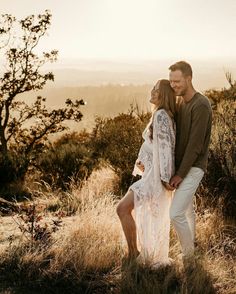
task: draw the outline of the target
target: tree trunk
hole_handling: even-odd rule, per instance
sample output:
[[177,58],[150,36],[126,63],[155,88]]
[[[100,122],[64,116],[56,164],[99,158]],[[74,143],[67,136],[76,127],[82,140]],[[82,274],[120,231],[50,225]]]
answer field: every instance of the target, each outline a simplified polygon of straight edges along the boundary
[[0,144],[1,142],[0,149],[0,153],[5,156],[7,156],[8,151],[7,148],[7,142],[5,137],[4,130],[2,126],[0,126]]

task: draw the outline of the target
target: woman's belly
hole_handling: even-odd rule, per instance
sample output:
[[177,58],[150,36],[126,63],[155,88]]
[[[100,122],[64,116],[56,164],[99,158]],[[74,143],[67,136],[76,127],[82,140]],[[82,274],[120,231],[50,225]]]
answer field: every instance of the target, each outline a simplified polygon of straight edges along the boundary
[[145,141],[142,145],[139,152],[138,157],[139,161],[141,161],[144,166],[145,169],[144,172],[145,173],[150,169],[152,165],[153,153],[152,149],[152,145],[149,144]]

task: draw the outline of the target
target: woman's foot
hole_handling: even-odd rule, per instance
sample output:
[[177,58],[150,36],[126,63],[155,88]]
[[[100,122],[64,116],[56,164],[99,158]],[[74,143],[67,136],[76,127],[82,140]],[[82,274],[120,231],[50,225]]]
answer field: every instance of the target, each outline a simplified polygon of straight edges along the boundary
[[140,252],[138,251],[136,251],[133,253],[134,252],[130,253],[122,258],[122,265],[125,266],[132,264],[136,262],[137,258],[140,254]]
[[136,263],[139,265],[143,265],[145,262],[142,255],[140,253],[136,258]]
[[133,260],[135,260],[140,254],[140,253],[138,250],[134,252],[128,254],[128,259]]

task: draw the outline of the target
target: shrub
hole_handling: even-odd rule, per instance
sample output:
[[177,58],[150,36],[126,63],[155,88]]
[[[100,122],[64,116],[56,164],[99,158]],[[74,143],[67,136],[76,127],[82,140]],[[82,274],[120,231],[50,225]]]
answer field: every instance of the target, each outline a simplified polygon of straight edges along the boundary
[[142,143],[142,133],[150,117],[150,113],[141,112],[137,109],[132,108],[127,114],[122,113],[113,118],[97,118],[95,127],[92,134],[95,153],[98,157],[102,158],[109,162],[120,179],[120,187],[122,191],[127,189],[131,183],[132,179],[132,172],[138,153],[140,147]]
[[28,163],[27,159],[23,154],[19,156],[19,155],[12,151],[13,152],[8,152],[8,156],[3,156],[2,152],[1,154],[0,152],[0,184],[1,186],[15,181],[15,180],[23,178],[27,170],[27,163]]
[[37,164],[37,168],[38,167],[42,174],[42,179],[47,182],[51,185],[55,187],[59,187],[63,189],[67,189],[72,177],[74,177],[79,181],[81,181],[88,178],[92,171],[98,164],[99,159],[94,156],[94,151],[89,147],[90,135],[84,131],[78,134],[74,133],[64,135],[47,149],[42,155]]
[[10,200],[14,199],[19,200],[31,197],[30,194],[24,186],[24,180],[28,167],[29,160],[24,153],[19,154],[11,149],[5,156],[0,152],[0,195],[5,199]]
[[232,84],[229,89],[223,89],[219,91],[214,90],[206,92],[206,95],[215,103],[213,113],[213,120],[211,142],[210,146],[209,157],[208,171],[205,178],[204,185],[213,192],[214,198],[223,197],[223,203],[225,214],[234,216],[236,212],[235,203],[235,198],[234,196],[236,188],[236,133],[235,129],[236,121],[236,84]]

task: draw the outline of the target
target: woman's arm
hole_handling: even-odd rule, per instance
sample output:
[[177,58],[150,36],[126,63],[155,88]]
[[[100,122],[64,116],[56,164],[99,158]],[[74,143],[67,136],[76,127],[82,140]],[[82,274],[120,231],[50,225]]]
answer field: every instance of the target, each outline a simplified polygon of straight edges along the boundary
[[174,173],[174,157],[175,137],[175,133],[172,121],[164,109],[157,111],[157,112],[154,118],[154,129],[153,140],[156,140],[153,152],[157,152],[158,154],[160,174],[161,181],[166,188],[170,190],[175,189],[169,185],[169,182]]
[[143,173],[145,168],[144,165],[141,161],[137,160],[136,163],[136,165]]

